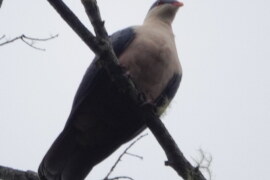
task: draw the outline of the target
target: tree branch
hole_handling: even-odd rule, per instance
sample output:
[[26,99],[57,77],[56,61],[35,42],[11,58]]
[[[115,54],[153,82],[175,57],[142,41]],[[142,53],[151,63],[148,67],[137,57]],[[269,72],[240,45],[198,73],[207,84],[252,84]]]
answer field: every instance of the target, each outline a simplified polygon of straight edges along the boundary
[[122,179],[135,180],[133,178],[125,176],[117,176],[117,177],[106,179],[109,180],[117,180]]
[[209,153],[208,155],[201,149],[199,149],[200,156],[200,160],[198,161],[194,159],[193,159],[196,163],[197,168],[201,169],[201,170],[205,171],[208,176],[208,179],[210,180],[212,179],[212,175],[210,167],[212,163],[212,159],[213,160],[211,155]]
[[[58,33],[57,35],[54,35],[48,38],[35,38],[27,36],[23,34],[10,40],[6,40],[5,42],[0,43],[0,46],[3,46],[16,41],[19,40],[20,40],[32,48],[43,51],[47,50],[45,49],[34,46],[34,43],[42,41],[47,41],[55,38],[58,37]],[[0,39],[1,40],[5,38],[5,35],[3,35]]]
[[206,179],[200,171],[198,167],[193,167],[185,157],[178,147],[174,140],[162,122],[159,118],[155,113],[155,109],[152,105],[146,104],[143,108],[146,115],[146,117],[145,115],[147,125],[156,138],[163,149],[168,159],[169,160],[165,162],[165,165],[172,167],[183,179],[188,180],[206,180]]
[[10,168],[6,167],[0,166],[0,179],[3,180],[39,180],[39,177],[37,173],[32,171],[23,171]]
[[5,35],[2,35],[0,38],[1,41],[4,37],[5,39]]
[[86,13],[87,14],[90,21],[93,26],[95,33],[97,37],[97,38],[106,39],[108,40],[108,34],[104,26],[104,21],[102,21],[98,5],[97,4],[96,0],[81,0],[81,1],[84,6]]
[[132,156],[140,159],[143,160],[143,156],[140,156],[132,153],[126,152],[126,155]]
[[[107,180],[118,179],[122,178],[123,180],[123,176],[120,177],[110,178],[109,177],[116,167],[121,160],[122,158],[125,154],[130,154],[127,151],[136,143],[141,139],[146,136],[148,135],[146,134],[139,136],[137,139],[130,144],[118,158],[115,163],[112,167],[109,172],[105,177],[103,180]],[[141,160],[142,158],[139,155],[139,157]],[[127,178],[126,175],[125,178]],[[138,157],[137,155],[135,156]],[[129,179],[131,179],[130,177]]]
[[59,14],[67,23],[77,34],[86,44],[95,54],[99,55],[101,52],[101,50],[98,44],[97,40],[93,34],[87,29],[77,17],[62,0],[48,0],[48,1],[55,9]]

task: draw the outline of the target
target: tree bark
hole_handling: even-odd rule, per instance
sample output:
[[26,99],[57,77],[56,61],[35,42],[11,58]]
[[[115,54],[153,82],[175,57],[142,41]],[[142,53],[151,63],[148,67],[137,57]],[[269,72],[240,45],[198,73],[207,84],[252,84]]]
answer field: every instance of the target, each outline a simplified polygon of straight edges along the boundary
[[18,170],[11,168],[0,166],[0,179],[3,180],[39,180],[38,174],[36,172],[30,171],[24,171]]

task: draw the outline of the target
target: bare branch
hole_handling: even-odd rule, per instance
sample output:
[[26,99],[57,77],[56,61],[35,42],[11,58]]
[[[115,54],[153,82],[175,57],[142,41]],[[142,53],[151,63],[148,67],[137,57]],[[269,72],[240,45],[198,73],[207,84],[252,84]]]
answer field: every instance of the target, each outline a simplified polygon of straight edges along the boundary
[[0,179],[3,180],[39,180],[39,177],[37,173],[32,171],[23,171],[10,168],[6,167],[0,166]]
[[163,149],[169,161],[165,162],[165,165],[170,166],[184,179],[187,180],[206,180],[202,173],[200,172],[199,168],[193,167],[184,156],[182,152],[180,150],[172,137],[162,122],[159,118],[155,113],[156,112],[155,107],[152,106],[154,105],[146,104],[143,108],[143,113],[144,111],[146,115],[145,118],[147,125],[156,138]]
[[4,36],[6,35],[2,35],[0,38],[0,40],[6,37]]
[[97,37],[98,38],[102,39],[106,39],[108,38],[108,34],[104,26],[104,20],[103,22],[100,15],[99,6],[98,8],[96,0],[81,0],[83,5],[84,5],[85,9],[86,12],[90,21],[94,28],[95,33]]
[[[23,35],[16,37],[10,40],[8,40],[2,43],[0,43],[0,46],[2,46],[13,42],[17,40],[22,38]],[[5,36],[4,35],[4,37],[5,37]],[[1,39],[2,39],[2,38],[1,37]]]
[[101,52],[100,46],[98,44],[97,40],[93,34],[87,29],[77,17],[62,0],[48,0],[48,1],[55,9],[60,15],[68,24],[77,34],[87,45],[96,55],[100,54]]
[[[48,41],[57,37],[58,37],[58,33],[57,35],[54,35],[48,38],[35,38],[27,36],[23,34],[10,40],[6,40],[5,42],[1,43],[0,42],[0,46],[3,46],[7,44],[11,43],[15,41],[20,40],[32,48],[43,51],[47,50],[45,49],[34,46],[34,43],[38,42],[47,41]],[[1,40],[5,38],[5,35],[3,35],[0,39]]]
[[24,35],[24,38],[29,40],[36,41],[47,41],[58,37],[60,35],[57,34],[55,35],[53,35],[47,38],[35,38],[27,36]]
[[140,159],[143,160],[143,156],[140,156],[132,153],[126,152],[126,155],[132,156]]
[[115,180],[124,179],[135,180],[133,178],[126,176],[117,176],[117,177],[106,179],[109,180]]
[[206,154],[202,149],[199,149],[200,156],[200,160],[198,161],[193,158],[193,159],[196,163],[196,168],[200,169],[206,172],[208,176],[209,180],[213,179],[212,178],[212,174],[210,166],[211,166],[212,162],[212,160],[213,160],[211,155],[210,154]]
[[[141,139],[149,134],[145,134],[140,136],[128,146],[118,158],[115,163],[112,167],[109,172],[105,177],[103,180],[107,180],[111,179],[109,177],[116,167],[121,160],[122,157],[126,154],[127,154],[127,151],[136,143]],[[122,176],[121,176],[122,178],[124,177]]]
[[21,38],[22,41],[29,46],[33,48],[38,50],[45,51],[45,49],[36,47],[32,44],[34,44],[34,41],[31,42],[31,43],[25,40],[25,38]]

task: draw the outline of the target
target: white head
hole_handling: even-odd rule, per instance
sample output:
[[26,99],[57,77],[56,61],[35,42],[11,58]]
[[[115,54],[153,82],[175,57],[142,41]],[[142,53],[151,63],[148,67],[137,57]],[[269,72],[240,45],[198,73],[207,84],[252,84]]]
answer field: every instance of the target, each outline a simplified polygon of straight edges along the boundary
[[183,3],[180,2],[175,0],[157,0],[151,7],[146,17],[144,22],[146,22],[156,20],[164,22],[168,24],[171,24],[174,19],[175,16],[177,11],[178,11],[179,7],[183,6]]

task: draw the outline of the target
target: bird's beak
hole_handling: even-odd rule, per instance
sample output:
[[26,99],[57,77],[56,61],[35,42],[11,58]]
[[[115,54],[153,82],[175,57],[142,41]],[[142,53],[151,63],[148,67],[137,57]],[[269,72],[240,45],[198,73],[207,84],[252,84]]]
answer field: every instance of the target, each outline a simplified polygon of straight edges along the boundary
[[172,1],[172,5],[179,7],[183,6],[184,4],[183,3],[178,1],[174,1],[173,3]]

